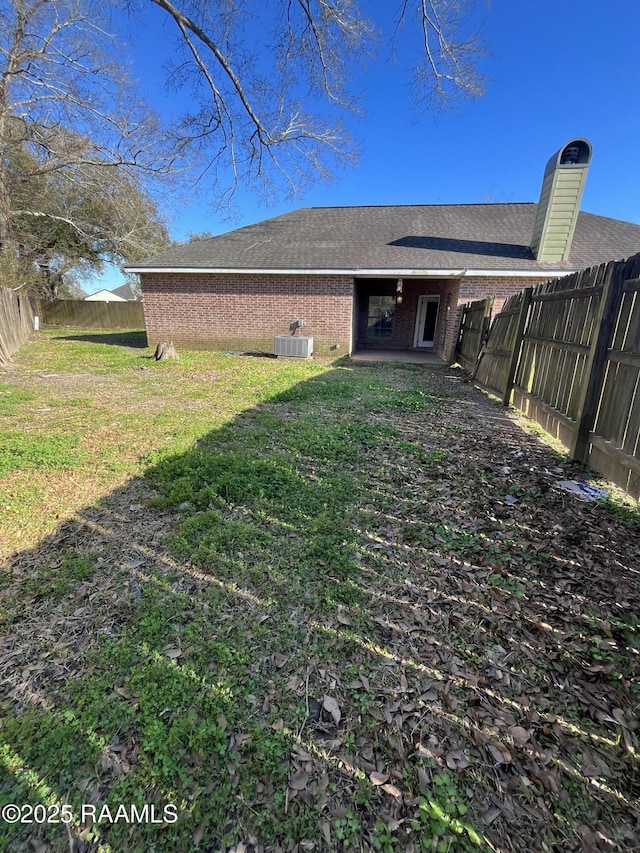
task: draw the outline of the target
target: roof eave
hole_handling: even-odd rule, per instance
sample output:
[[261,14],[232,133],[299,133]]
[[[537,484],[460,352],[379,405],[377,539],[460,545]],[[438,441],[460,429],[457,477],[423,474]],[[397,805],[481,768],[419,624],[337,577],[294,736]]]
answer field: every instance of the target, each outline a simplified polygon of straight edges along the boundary
[[533,268],[528,270],[498,269],[475,269],[471,268],[453,269],[444,269],[428,268],[424,269],[406,268],[389,269],[369,268],[348,269],[294,268],[233,268],[199,267],[141,267],[129,266],[124,268],[127,273],[146,274],[181,274],[192,275],[197,274],[290,275],[307,276],[322,275],[347,276],[356,278],[375,277],[402,278],[455,278],[476,277],[507,278],[538,278],[542,277],[555,278],[571,274],[579,270],[571,267],[559,269]]

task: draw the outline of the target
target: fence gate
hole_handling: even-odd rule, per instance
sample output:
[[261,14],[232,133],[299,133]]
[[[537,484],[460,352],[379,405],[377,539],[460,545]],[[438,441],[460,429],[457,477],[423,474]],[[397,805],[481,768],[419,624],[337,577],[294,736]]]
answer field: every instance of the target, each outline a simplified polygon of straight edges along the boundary
[[466,370],[474,371],[479,357],[488,334],[493,303],[493,296],[482,300],[478,300],[464,305],[462,309],[459,328],[455,350],[455,358]]
[[494,317],[486,343],[479,360],[476,371],[476,380],[484,387],[501,397],[504,405],[509,404],[520,351],[520,345],[531,302],[532,288],[528,288],[524,291],[511,296],[506,301],[501,312]]

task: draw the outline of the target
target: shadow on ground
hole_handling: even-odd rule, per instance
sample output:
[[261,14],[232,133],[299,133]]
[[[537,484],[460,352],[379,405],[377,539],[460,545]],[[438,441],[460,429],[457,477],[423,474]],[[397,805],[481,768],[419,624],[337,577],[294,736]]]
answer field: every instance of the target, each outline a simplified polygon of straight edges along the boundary
[[[70,826],[0,825],[3,850],[149,851],[204,850],[632,850],[638,836],[637,699],[638,526],[634,516],[607,505],[581,503],[553,486],[570,472],[562,459],[519,428],[449,368],[345,363],[279,394],[211,433],[188,452],[163,460],[94,507],[88,507],[33,549],[14,554],[3,591],[8,604],[3,641],[0,801],[39,804],[51,813],[67,802],[74,819]],[[82,803],[111,813],[99,822],[82,821]]]
[[147,346],[147,339],[145,330],[137,331],[107,332],[79,332],[76,334],[64,334],[59,340],[66,340],[109,345],[114,346],[145,349]]

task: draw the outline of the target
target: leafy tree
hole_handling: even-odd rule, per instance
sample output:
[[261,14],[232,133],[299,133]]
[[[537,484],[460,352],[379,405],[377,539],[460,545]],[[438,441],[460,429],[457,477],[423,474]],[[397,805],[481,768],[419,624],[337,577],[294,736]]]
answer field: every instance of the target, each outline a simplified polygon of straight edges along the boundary
[[151,198],[130,180],[126,172],[115,170],[106,171],[101,167],[85,167],[80,173],[70,165],[64,172],[55,172],[51,175],[39,175],[23,187],[23,191],[13,196],[13,227],[18,253],[23,262],[23,270],[34,270],[40,273],[39,282],[46,295],[56,297],[66,281],[68,286],[76,284],[102,269],[105,262],[117,265],[125,260],[135,261],[151,253],[165,249],[170,243],[168,232]]
[[42,272],[53,294],[67,269],[96,269],[105,260],[129,260],[144,254],[167,239],[149,192],[154,186],[152,181],[168,173],[173,155],[166,155],[166,140],[154,115],[137,101],[106,34],[106,22],[99,19],[98,5],[75,0],[0,0],[0,269],[6,282],[27,287]]

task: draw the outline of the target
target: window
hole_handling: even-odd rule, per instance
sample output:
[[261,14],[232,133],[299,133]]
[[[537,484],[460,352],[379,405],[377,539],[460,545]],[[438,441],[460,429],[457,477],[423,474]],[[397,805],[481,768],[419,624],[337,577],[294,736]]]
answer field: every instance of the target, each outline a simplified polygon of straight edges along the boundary
[[368,301],[367,337],[373,339],[386,338],[391,337],[393,329],[393,323],[396,301],[395,296],[387,295],[378,296],[370,295]]

